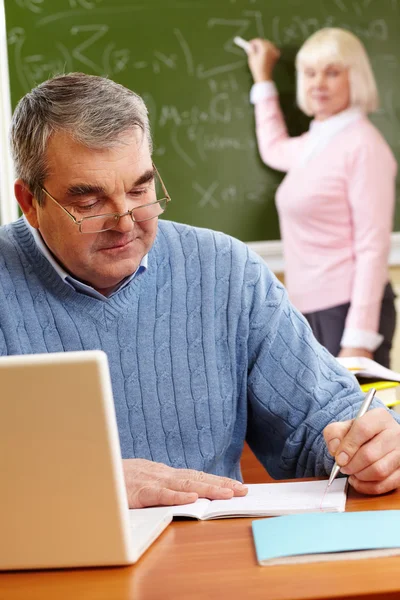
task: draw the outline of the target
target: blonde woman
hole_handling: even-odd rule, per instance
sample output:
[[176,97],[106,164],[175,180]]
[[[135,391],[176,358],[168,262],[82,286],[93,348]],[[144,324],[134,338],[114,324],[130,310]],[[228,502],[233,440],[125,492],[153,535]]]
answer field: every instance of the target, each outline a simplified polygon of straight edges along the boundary
[[395,198],[396,163],[389,146],[366,116],[378,107],[378,96],[375,81],[365,49],[357,37],[345,30],[330,28],[318,31],[304,43],[296,57],[297,79],[297,102],[302,111],[313,117],[309,131],[298,137],[289,137],[279,105],[278,94],[273,79],[273,70],[281,52],[268,40],[252,39],[248,53],[249,65],[255,82],[251,91],[251,101],[255,104],[256,130],[260,155],[266,164],[287,174],[277,192],[276,200],[284,249],[285,267],[285,282],[292,301],[308,320],[316,337],[332,354],[342,356],[367,356],[388,367],[396,319],[393,292],[389,281],[387,268]]

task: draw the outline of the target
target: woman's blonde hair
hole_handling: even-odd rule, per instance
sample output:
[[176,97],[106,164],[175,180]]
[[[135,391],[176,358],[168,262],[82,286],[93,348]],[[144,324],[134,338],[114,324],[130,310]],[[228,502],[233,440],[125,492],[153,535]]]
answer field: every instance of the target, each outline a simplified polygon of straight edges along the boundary
[[351,106],[360,108],[366,114],[373,112],[378,108],[379,98],[375,80],[367,53],[361,41],[353,34],[346,30],[338,28],[325,28],[316,32],[304,42],[296,57],[297,81],[297,104],[306,115],[313,115],[307,104],[304,86],[304,67],[333,64],[347,68],[349,72],[350,94],[350,102]]

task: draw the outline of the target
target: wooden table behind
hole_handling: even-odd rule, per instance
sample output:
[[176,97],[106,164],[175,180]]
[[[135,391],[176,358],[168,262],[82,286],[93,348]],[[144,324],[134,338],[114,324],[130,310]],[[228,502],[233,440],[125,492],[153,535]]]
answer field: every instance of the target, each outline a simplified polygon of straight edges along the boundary
[[[66,599],[105,600],[146,600],[159,598],[224,599],[240,598],[244,600],[255,598],[282,600],[336,598],[400,598],[400,556],[391,558],[275,567],[259,567],[256,560],[251,530],[251,519],[229,519],[209,522],[185,521],[173,522],[134,567],[15,573],[0,574],[0,600],[62,600]],[[363,497],[350,490],[346,510],[400,509],[400,491],[381,497]]]

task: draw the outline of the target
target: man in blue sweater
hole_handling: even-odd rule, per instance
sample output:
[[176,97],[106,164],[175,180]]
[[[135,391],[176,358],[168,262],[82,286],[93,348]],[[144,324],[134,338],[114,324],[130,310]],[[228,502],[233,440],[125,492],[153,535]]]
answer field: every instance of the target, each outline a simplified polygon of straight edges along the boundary
[[224,498],[247,493],[241,482],[240,459],[245,438],[273,478],[327,475],[335,457],[357,491],[374,494],[385,492],[400,485],[400,426],[379,402],[348,431],[363,397],[354,379],[315,340],[308,325],[289,302],[284,289],[261,260],[242,243],[224,234],[158,219],[170,199],[152,161],[147,109],[138,95],[107,79],[79,74],[55,77],[34,89],[21,100],[13,116],[12,144],[17,176],[15,194],[25,216],[0,229],[0,355],[98,349],[108,354],[129,503],[133,507],[193,502],[197,497]]

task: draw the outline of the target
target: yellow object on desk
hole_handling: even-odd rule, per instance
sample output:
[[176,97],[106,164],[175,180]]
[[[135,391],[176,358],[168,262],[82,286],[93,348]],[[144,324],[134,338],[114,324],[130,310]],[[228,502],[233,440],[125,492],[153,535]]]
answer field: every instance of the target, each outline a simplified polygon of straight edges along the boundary
[[377,398],[380,400],[388,407],[392,407],[400,404],[400,383],[396,381],[373,381],[375,382],[361,383],[360,386],[363,392],[368,392],[372,388],[376,388]]
[[338,362],[354,375],[355,375],[363,392],[368,392],[371,388],[375,388],[377,392],[377,398],[389,408],[396,407],[394,410],[400,413],[400,373],[394,371],[386,368],[372,360],[365,357],[347,357],[343,358],[337,358]]

